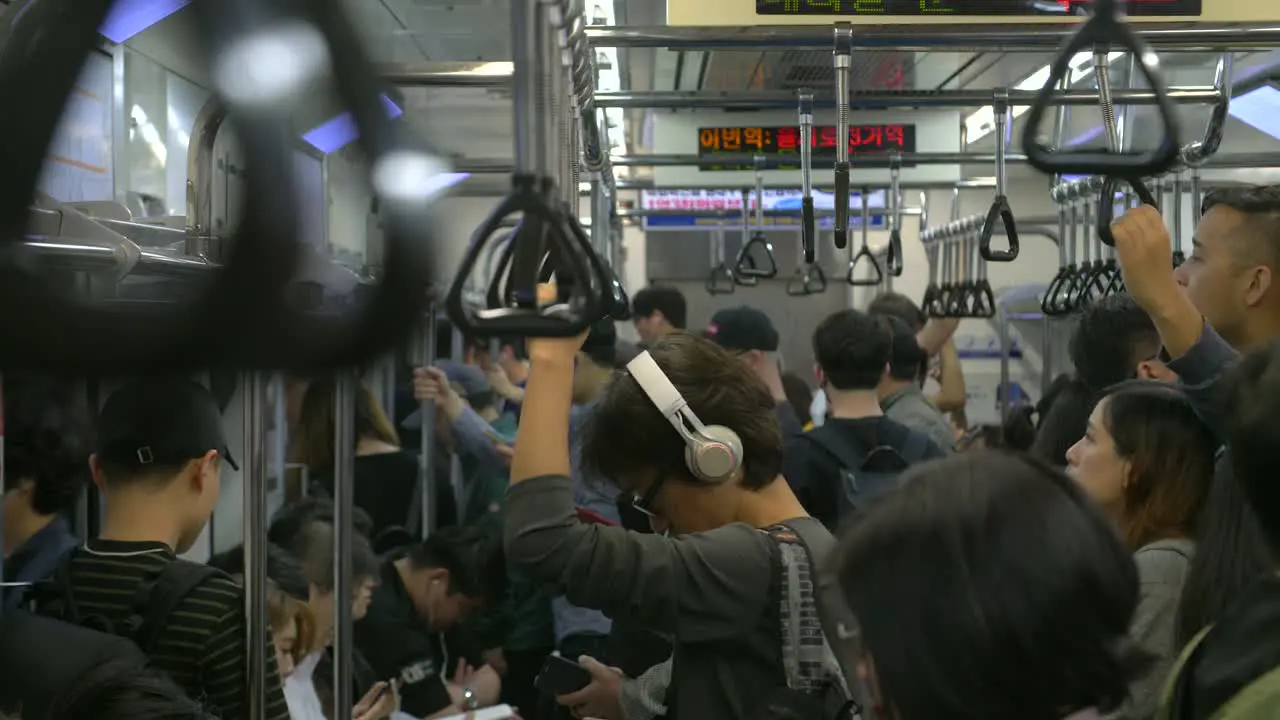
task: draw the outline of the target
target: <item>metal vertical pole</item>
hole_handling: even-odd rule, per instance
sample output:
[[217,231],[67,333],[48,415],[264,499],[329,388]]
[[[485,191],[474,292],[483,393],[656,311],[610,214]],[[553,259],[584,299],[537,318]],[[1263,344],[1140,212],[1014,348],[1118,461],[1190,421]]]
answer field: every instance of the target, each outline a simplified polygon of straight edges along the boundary
[[262,372],[247,372],[242,377],[243,421],[243,536],[245,607],[247,638],[248,717],[252,720],[264,720],[266,716],[266,650],[268,646],[266,609],[267,557],[267,472],[265,411],[267,379]]
[[535,27],[537,42],[540,102],[539,127],[544,148],[542,152],[542,163],[539,176],[553,178],[561,188],[565,181],[561,139],[562,97],[561,92],[562,80],[560,70],[557,33],[551,21],[550,15],[554,10],[557,0],[543,0],[543,6],[536,12]]
[[[3,376],[0,374],[0,496],[7,489],[5,485],[4,440],[4,415],[3,392]],[[3,523],[4,513],[0,512],[0,582],[3,582],[4,561],[7,548],[3,547],[4,530]],[[3,615],[3,603],[0,601],[0,615]]]
[[601,173],[593,173],[590,182],[590,200],[591,238],[593,249],[604,258],[610,258],[609,250],[610,222],[605,208],[603,183],[601,177]]
[[538,137],[543,125],[541,118],[541,81],[539,47],[538,41],[541,13],[538,0],[511,0],[511,14],[513,49],[514,166],[517,175],[535,173],[543,167],[543,141]]
[[335,618],[333,648],[334,663],[333,680],[333,720],[351,720],[354,697],[352,682],[353,640],[352,596],[353,582],[352,549],[354,494],[353,475],[356,438],[354,429],[355,401],[358,380],[354,370],[345,369],[338,372],[335,384],[334,411],[335,424],[334,455],[334,566],[335,570],[334,603]]
[[[420,472],[420,532],[423,539],[427,538],[436,525],[435,494],[435,477],[436,408],[435,401],[425,400],[420,403],[420,451],[421,455]],[[420,357],[423,366],[432,364],[436,359],[435,338],[437,326],[436,307],[434,301],[429,306],[420,343]]]
[[[456,452],[451,457],[449,478],[450,484],[454,491],[458,506],[457,510],[459,519],[462,517],[463,503],[467,493],[463,493],[462,480],[462,469],[459,456]],[[465,339],[461,330],[455,327],[452,332],[451,343],[451,360],[456,363],[462,363],[465,358]]]

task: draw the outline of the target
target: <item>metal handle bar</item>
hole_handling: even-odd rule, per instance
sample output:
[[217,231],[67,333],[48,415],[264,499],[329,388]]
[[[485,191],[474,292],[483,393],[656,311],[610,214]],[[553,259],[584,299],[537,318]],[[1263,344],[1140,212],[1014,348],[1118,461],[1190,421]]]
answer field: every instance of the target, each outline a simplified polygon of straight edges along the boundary
[[[1162,174],[1178,163],[1181,147],[1178,117],[1160,70],[1157,56],[1120,16],[1118,0],[1094,0],[1094,13],[1061,48],[1051,67],[1050,74],[1029,110],[1023,135],[1023,148],[1029,163],[1041,171],[1050,174],[1085,174],[1141,176]],[[1041,142],[1038,132],[1058,85],[1073,69],[1071,63],[1077,53],[1092,50],[1099,46],[1112,46],[1132,54],[1155,96],[1161,122],[1160,142],[1154,149],[1138,152],[1113,152],[1051,149]]]
[[[1013,262],[1018,256],[1020,249],[1015,219],[1006,192],[1006,168],[1005,155],[1007,143],[1006,130],[1008,111],[1008,90],[997,90],[993,107],[995,114],[995,154],[996,192],[980,232],[979,241],[979,253],[986,262]],[[991,248],[991,242],[997,221],[1002,222],[1008,241],[1007,250],[997,251]]]
[[[886,267],[890,277],[900,277],[904,269],[904,261],[900,227],[901,223],[900,176],[901,154],[896,151],[891,153],[890,168],[890,185],[886,202],[888,206],[887,223],[889,227],[889,242],[886,257]],[[869,213],[865,199],[863,205],[863,215],[864,231],[869,222]]]
[[850,196],[849,179],[849,131],[850,117],[849,88],[852,48],[852,27],[847,23],[838,23],[833,31],[834,39],[833,58],[837,112],[837,144],[834,168],[835,194],[835,219],[834,242],[837,249],[844,249],[848,243],[849,203]]
[[1226,120],[1229,114],[1231,97],[1233,90],[1233,67],[1234,53],[1225,50],[1220,57],[1216,67],[1214,85],[1221,93],[1219,101],[1214,105],[1202,139],[1190,143],[1182,149],[1182,161],[1190,167],[1201,167],[1220,147]]
[[799,112],[801,172],[802,186],[802,236],[803,258],[805,263],[812,264],[816,256],[816,223],[812,193],[812,133],[814,121],[813,108],[813,94],[808,91],[802,91],[799,96]]

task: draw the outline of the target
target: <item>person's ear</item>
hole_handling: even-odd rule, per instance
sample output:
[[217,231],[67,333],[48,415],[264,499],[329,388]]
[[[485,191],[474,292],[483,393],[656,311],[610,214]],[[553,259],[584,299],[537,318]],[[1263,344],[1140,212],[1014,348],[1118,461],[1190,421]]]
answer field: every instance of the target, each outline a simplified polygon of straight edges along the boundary
[[816,363],[813,364],[813,374],[817,383],[820,388],[825,385],[825,377],[822,368]]
[[195,489],[200,492],[203,492],[208,478],[216,478],[220,470],[220,457],[218,451],[214,450],[209,450],[200,458],[196,462],[194,477]]
[[106,480],[101,461],[98,455],[96,453],[89,455],[88,462],[92,483],[100,492],[105,491]]
[[1258,305],[1268,293],[1272,279],[1272,273],[1269,267],[1260,265],[1253,268],[1249,274],[1249,283],[1245,293],[1245,302],[1250,307]]

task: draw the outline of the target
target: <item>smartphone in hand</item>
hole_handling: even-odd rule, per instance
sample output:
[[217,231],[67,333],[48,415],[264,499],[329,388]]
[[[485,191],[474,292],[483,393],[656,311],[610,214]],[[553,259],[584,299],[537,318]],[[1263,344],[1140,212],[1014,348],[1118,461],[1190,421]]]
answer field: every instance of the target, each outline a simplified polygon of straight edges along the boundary
[[581,690],[591,683],[592,678],[589,672],[576,662],[569,660],[558,655],[550,655],[546,659],[535,681],[536,688],[544,695],[554,697],[571,693]]

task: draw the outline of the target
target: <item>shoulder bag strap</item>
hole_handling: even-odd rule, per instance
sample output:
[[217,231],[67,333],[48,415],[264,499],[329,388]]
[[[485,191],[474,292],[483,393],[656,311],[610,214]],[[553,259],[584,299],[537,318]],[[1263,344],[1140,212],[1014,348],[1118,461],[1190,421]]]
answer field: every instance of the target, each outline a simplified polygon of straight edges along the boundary
[[182,600],[196,588],[214,577],[223,576],[223,572],[205,565],[179,560],[172,562],[157,575],[153,582],[144,584],[140,591],[147,593],[142,607],[135,605],[135,614],[142,620],[135,624],[131,638],[146,654],[151,655],[160,634],[170,617]]
[[812,525],[798,522],[799,527],[791,527],[799,544],[803,547],[810,560],[816,606],[824,637],[824,650],[828,657],[828,663],[840,669],[842,686],[846,697],[860,703],[861,699],[854,695],[849,680],[856,677],[853,664],[861,652],[851,634],[855,625],[834,575],[821,563],[815,561],[815,555],[830,560],[835,546],[834,538],[825,531],[818,533],[820,525],[815,520]]

